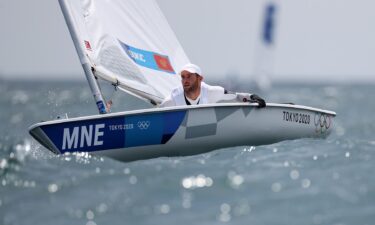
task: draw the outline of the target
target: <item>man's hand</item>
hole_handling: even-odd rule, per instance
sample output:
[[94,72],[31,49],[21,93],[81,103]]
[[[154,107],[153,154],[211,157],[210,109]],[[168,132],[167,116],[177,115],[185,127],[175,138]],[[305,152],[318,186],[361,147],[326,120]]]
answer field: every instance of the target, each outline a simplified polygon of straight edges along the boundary
[[107,101],[106,105],[108,113],[109,112],[111,111],[111,108],[113,104],[112,100],[108,100],[110,101]]
[[258,103],[258,108],[261,108],[266,107],[266,103],[264,99],[263,99],[257,95],[256,94],[252,94],[250,97],[250,99],[254,102]]

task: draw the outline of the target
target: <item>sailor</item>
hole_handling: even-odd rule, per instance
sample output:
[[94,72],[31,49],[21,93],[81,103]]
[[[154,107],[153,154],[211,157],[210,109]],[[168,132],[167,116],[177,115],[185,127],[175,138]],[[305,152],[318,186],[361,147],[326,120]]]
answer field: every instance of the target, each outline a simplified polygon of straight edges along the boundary
[[258,96],[254,94],[244,93],[235,93],[226,91],[223,87],[219,86],[211,86],[203,82],[203,76],[200,67],[194,64],[186,64],[180,71],[182,86],[174,89],[171,93],[160,105],[160,107],[167,107],[185,105],[189,105],[208,104],[213,103],[236,102],[253,102],[258,103],[260,109],[261,108],[267,106],[264,100]]

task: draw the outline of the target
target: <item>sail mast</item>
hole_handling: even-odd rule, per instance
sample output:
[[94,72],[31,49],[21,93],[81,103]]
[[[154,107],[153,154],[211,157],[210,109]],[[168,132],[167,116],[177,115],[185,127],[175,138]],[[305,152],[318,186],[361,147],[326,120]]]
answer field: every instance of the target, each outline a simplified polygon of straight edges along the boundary
[[65,19],[67,25],[73,41],[78,55],[82,66],[84,71],[92,93],[94,97],[96,104],[100,114],[104,114],[107,113],[107,108],[106,110],[105,102],[97,81],[93,73],[93,69],[91,64],[85,51],[81,43],[83,43],[81,39],[78,34],[77,30],[73,21],[73,17],[70,10],[69,3],[65,0],[58,0]]

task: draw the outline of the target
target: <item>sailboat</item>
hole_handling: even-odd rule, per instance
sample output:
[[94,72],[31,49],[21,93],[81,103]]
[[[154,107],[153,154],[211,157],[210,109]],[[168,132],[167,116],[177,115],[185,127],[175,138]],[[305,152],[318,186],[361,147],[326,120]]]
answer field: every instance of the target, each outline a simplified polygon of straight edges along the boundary
[[256,84],[256,88],[261,91],[265,91],[271,89],[271,77],[273,73],[274,63],[274,59],[275,37],[275,32],[277,24],[278,10],[278,6],[275,2],[271,1],[267,1],[264,7],[263,18],[261,26],[261,31],[259,36],[257,40],[255,55],[254,76],[254,83]]
[[157,107],[146,109],[113,113],[109,113],[97,79],[100,79],[115,85],[121,90],[157,106],[176,86],[181,85],[178,69],[189,62],[188,58],[157,4],[154,0],[113,0],[109,1],[95,0],[59,0],[62,11],[99,112],[95,115],[73,118],[65,118],[34,124],[29,129],[30,134],[40,143],[55,154],[84,153],[110,157],[122,161],[131,161],[166,156],[184,156],[198,154],[225,147],[264,145],[286,140],[302,138],[326,138],[332,130],[335,112],[299,105],[268,103],[266,108],[258,108],[256,103],[244,102],[211,104],[162,108]]

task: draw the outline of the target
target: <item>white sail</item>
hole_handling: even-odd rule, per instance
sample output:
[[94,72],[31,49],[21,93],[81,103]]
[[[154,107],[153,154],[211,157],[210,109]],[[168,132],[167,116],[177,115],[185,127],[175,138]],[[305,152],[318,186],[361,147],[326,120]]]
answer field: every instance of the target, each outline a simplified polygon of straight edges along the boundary
[[88,60],[95,70],[95,75],[112,83],[118,83],[120,87],[136,95],[150,100],[159,103],[170,93],[172,89],[180,84],[180,78],[177,71],[189,60],[157,4],[154,0],[113,0],[109,1],[97,0],[64,0],[74,24],[77,35],[85,55],[80,55],[81,62]]

